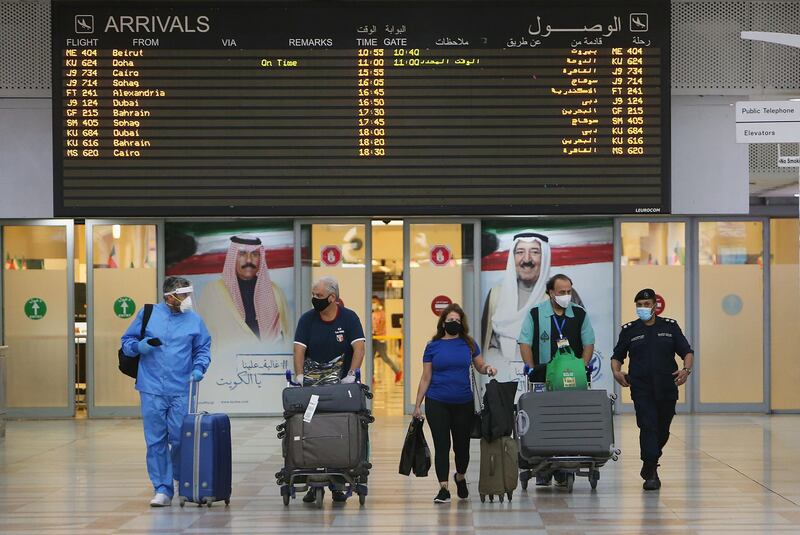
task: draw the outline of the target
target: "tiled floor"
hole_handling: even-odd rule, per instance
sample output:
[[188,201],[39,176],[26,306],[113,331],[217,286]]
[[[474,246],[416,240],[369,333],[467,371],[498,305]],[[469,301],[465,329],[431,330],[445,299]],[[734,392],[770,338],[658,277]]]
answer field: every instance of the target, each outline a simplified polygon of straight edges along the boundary
[[619,462],[608,464],[602,471],[598,489],[592,493],[586,479],[579,479],[571,496],[559,488],[517,490],[511,503],[480,503],[476,495],[478,459],[476,443],[469,477],[473,497],[468,501],[436,506],[431,502],[437,486],[433,478],[406,478],[397,474],[398,455],[405,429],[403,417],[383,417],[372,427],[374,467],[367,504],[362,510],[356,500],[334,507],[327,498],[322,511],[295,501],[287,508],[283,507],[273,475],[281,465],[280,447],[274,433],[276,419],[234,419],[234,495],[230,507],[150,509],[147,505],[151,492],[145,475],[141,426],[137,420],[10,421],[6,440],[0,443],[0,533],[93,534],[183,533],[188,534],[315,533],[424,533],[565,534],[594,533],[634,534],[645,533],[800,533],[800,416],[678,416],[660,471],[664,485],[660,492],[643,493],[639,476],[637,433],[632,415],[617,418],[617,434],[623,454]]

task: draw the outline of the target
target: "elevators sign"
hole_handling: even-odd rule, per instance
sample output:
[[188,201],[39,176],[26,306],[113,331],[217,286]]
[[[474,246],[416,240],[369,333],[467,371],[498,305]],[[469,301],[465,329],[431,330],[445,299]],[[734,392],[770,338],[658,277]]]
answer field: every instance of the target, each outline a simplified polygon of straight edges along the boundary
[[328,246],[324,246],[321,250],[321,263],[326,266],[332,267],[340,264],[342,260],[342,252],[341,248],[337,246],[330,245]]

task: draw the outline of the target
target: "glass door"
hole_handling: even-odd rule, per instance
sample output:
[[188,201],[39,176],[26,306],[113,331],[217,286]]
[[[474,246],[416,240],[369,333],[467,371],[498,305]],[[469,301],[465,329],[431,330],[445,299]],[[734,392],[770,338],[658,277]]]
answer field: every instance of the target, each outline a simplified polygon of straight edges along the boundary
[[[650,222],[638,220],[621,222],[619,228],[620,245],[618,294],[619,312],[618,324],[621,325],[636,319],[633,297],[643,288],[654,288],[658,297],[657,315],[676,320],[692,344],[691,325],[687,320],[686,307],[688,285],[686,281],[686,234],[687,226],[684,221],[666,221]],[[620,388],[615,384],[620,396],[618,403],[622,411],[633,411],[629,388]],[[678,412],[687,412],[691,404],[688,399],[689,391],[684,384],[679,389],[679,401],[676,408]],[[615,343],[619,331],[618,327],[615,331]],[[676,356],[679,364],[681,359]]]
[[158,286],[158,260],[159,224],[155,222],[105,221],[91,221],[86,222],[87,266],[87,402],[89,417],[138,416],[139,397],[134,387],[134,380],[122,374],[118,369],[118,352],[121,337],[143,305],[159,303],[160,297]]
[[362,373],[362,382],[370,384],[372,377],[371,360],[366,355],[370,355],[370,321],[367,289],[371,283],[370,273],[367,269],[367,263],[370,256],[370,235],[367,221],[337,222],[333,223],[323,222],[301,222],[296,225],[296,232],[300,233],[299,240],[300,246],[298,263],[301,271],[297,287],[296,304],[296,320],[305,312],[311,309],[311,291],[314,281],[328,275],[338,281],[340,292],[340,304],[354,311],[360,319],[367,338],[366,352]]
[[7,345],[6,396],[9,417],[72,417],[75,410],[74,384],[75,378],[73,221],[41,221],[9,222],[2,227],[2,254],[4,259],[2,289],[4,345]]
[[718,220],[698,222],[697,230],[698,265],[697,290],[698,330],[694,345],[697,355],[696,375],[692,378],[697,410],[707,412],[724,412],[767,411],[768,384],[765,372],[765,336],[764,305],[765,301],[764,224],[759,220]]
[[774,411],[800,412],[800,368],[795,362],[800,342],[800,331],[797,327],[797,322],[800,315],[800,271],[798,247],[800,240],[800,222],[797,218],[771,219],[770,224],[770,339],[771,403],[770,408]]
[[404,317],[409,319],[404,323],[405,355],[405,387],[406,413],[412,412],[423,367],[422,358],[425,346],[435,333],[439,314],[450,303],[459,303],[466,313],[471,336],[480,341],[479,317],[476,304],[479,296],[477,265],[474,260],[477,247],[475,237],[480,235],[477,222],[439,222],[409,221],[404,226],[404,252],[406,269],[404,275]]

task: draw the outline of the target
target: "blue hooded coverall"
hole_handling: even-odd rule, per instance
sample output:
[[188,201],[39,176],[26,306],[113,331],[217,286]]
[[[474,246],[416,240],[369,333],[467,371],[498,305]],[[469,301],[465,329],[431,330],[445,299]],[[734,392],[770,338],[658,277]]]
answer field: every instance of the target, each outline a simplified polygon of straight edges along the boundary
[[[173,494],[173,480],[180,480],[179,450],[181,425],[188,412],[188,398],[189,380],[192,370],[196,369],[205,374],[210,362],[211,337],[201,317],[192,311],[175,312],[163,302],[154,306],[145,331],[145,338],[159,338],[163,344],[147,354],[141,355],[136,383],[136,388],[140,393],[144,432],[147,449],[146,458],[148,473],[156,493],[163,493],[171,498]],[[130,357],[137,356],[143,313],[142,308],[121,339],[123,352]]]

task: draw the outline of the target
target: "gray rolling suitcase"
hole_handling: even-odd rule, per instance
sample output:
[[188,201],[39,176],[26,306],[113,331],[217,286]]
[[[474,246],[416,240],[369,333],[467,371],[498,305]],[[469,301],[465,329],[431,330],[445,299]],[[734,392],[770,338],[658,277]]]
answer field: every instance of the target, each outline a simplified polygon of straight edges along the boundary
[[357,471],[361,468],[368,468],[368,426],[372,417],[351,413],[315,413],[309,423],[303,420],[304,414],[295,414],[286,420],[286,434],[283,440],[285,464],[288,469],[331,469],[347,471]]
[[339,384],[298,388],[294,387],[284,388],[282,396],[285,416],[304,413],[308,407],[312,395],[318,396],[318,404],[315,410],[316,414],[338,412],[362,413],[366,414],[368,410],[367,400],[371,395],[367,386],[358,383]]
[[556,456],[582,456],[606,459],[612,457],[614,440],[612,401],[605,390],[588,390],[584,391],[560,391],[523,394],[518,401],[517,426],[521,456],[526,460]]

